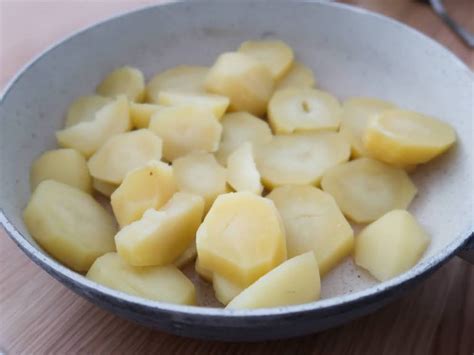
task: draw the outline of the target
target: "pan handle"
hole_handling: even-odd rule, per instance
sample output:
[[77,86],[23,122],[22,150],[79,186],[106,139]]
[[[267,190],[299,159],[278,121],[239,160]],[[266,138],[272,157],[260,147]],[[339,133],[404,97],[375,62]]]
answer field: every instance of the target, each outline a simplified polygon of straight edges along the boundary
[[474,266],[474,233],[471,233],[470,237],[467,240],[463,247],[459,250],[457,255],[462,258],[466,261],[472,263]]

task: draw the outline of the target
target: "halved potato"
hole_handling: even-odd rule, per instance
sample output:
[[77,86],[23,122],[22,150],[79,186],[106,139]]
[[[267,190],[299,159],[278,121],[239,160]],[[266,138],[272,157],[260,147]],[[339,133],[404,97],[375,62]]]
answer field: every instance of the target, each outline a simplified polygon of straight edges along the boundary
[[197,255],[197,251],[195,243],[192,243],[173,263],[176,267],[181,268],[185,266],[196,259]]
[[103,195],[107,197],[110,197],[114,191],[118,188],[118,185],[110,183],[94,178],[92,178],[92,187],[97,191]]
[[227,181],[235,191],[248,191],[261,196],[263,189],[260,179],[260,174],[257,169],[254,157],[252,145],[250,142],[245,142],[231,154],[229,155],[227,163]]
[[128,66],[124,66],[114,70],[106,76],[96,89],[97,93],[103,96],[111,97],[115,97],[119,95],[124,95],[131,101],[135,101],[139,102],[143,101],[145,94],[145,81],[143,73],[139,69]]
[[66,115],[65,128],[70,127],[81,122],[93,121],[97,112],[107,104],[113,101],[111,98],[97,95],[89,95],[80,97],[73,101],[69,107]]
[[195,270],[196,272],[201,278],[210,283],[212,283],[213,275],[212,271],[206,269],[202,267],[198,257],[196,259],[195,266]]
[[303,64],[299,62],[294,62],[289,70],[277,83],[275,90],[280,90],[293,87],[296,88],[313,88],[316,84],[314,77],[313,71],[309,68]]
[[212,278],[212,282],[215,295],[216,299],[222,304],[226,305],[235,297],[242,292],[243,288],[237,285],[216,273],[214,273]]
[[130,116],[133,126],[139,129],[142,128],[148,128],[150,122],[151,116],[162,108],[162,106],[156,104],[142,103],[130,102]]

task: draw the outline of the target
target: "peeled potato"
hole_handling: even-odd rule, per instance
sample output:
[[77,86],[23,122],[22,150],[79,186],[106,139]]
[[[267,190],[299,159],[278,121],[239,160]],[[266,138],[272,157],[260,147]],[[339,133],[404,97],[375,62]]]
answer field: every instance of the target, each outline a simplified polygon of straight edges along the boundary
[[88,96],[83,96],[76,99],[69,107],[66,115],[65,128],[70,127],[78,123],[83,122],[94,121],[96,112],[112,101],[112,98],[95,95],[90,95]]
[[196,242],[200,266],[214,273],[218,273],[230,281],[242,287],[246,287],[286,259],[286,249],[285,232],[279,214],[271,200],[246,192],[236,192],[218,196],[197,232]]
[[340,123],[341,106],[335,97],[326,92],[310,88],[295,88],[293,87],[275,92],[269,103],[268,110],[269,123],[276,134],[283,134],[306,131],[331,130],[338,130]]
[[85,277],[89,279],[108,287],[136,296],[151,300],[179,304],[193,305],[196,303],[195,296],[195,288],[191,281],[178,269],[174,266],[170,265],[166,266],[134,267],[129,265],[123,261],[117,253],[107,253],[96,260]]
[[318,265],[312,251],[295,257],[284,262],[260,278],[254,283],[240,293],[228,304],[226,308],[233,309],[248,309],[278,307],[283,306],[313,302],[319,299],[320,295],[320,278],[318,269]]
[[107,197],[110,197],[114,191],[118,188],[118,185],[110,183],[94,178],[92,178],[92,187],[97,191],[103,195]]
[[247,41],[241,44],[239,51],[259,61],[267,67],[271,73],[273,78],[277,80],[284,76],[289,70],[293,62],[294,56],[293,50],[287,44],[280,40],[263,40],[259,41]]
[[97,87],[97,93],[103,96],[114,97],[118,95],[125,95],[129,100],[138,102],[143,101],[145,94],[145,82],[143,73],[139,69],[128,66],[124,66],[116,69],[109,73]]
[[176,267],[180,268],[185,266],[196,259],[197,253],[197,251],[195,243],[192,243],[173,263]]
[[211,68],[205,80],[204,85],[205,89],[209,92],[225,96],[230,99],[230,109],[234,111],[245,111],[258,116],[265,114],[267,108],[267,104],[273,91],[274,83],[271,73],[264,64],[253,58],[241,53],[233,52],[229,52],[220,55],[215,63]]
[[80,272],[87,271],[97,257],[114,250],[114,236],[116,228],[114,219],[92,196],[74,187],[52,180],[45,180],[39,184],[33,193],[23,215],[24,222],[35,241],[46,251],[62,263],[74,270]]
[[135,131],[129,132],[117,135],[109,139],[88,161],[88,165],[91,175],[95,178],[114,184],[120,184],[123,180],[128,172],[144,165],[151,160],[161,160],[162,143],[161,139],[147,128]]
[[147,85],[146,92],[147,101],[151,103],[159,103],[159,93],[164,90],[176,90],[190,92],[204,92],[203,83],[207,74],[208,74],[209,68],[200,66],[178,66],[164,71],[154,76]]
[[144,166],[131,171],[126,175],[123,181],[111,196],[111,203],[114,214],[121,228],[141,218],[144,212],[150,208],[159,209],[170,199],[177,189],[172,167],[165,163],[158,161],[150,161]]
[[211,283],[213,278],[213,272],[202,267],[200,261],[199,263],[199,258],[196,258],[195,266],[195,270],[198,275],[203,279],[206,281]]
[[147,210],[141,219],[126,226],[117,233],[115,240],[118,254],[130,265],[141,266],[165,265],[174,262],[194,241],[197,229],[202,219],[204,207],[203,199],[199,196],[186,193],[178,192],[158,211],[151,209]]
[[277,83],[275,90],[282,90],[288,88],[313,88],[316,84],[312,70],[303,64],[298,62],[294,62],[289,70]]
[[148,128],[150,120],[152,115],[161,109],[162,107],[161,105],[144,103],[140,103],[130,102],[130,116],[133,126],[137,128]]
[[323,275],[333,268],[352,252],[354,242],[353,231],[350,225],[344,217],[333,197],[329,194],[309,185],[287,185],[275,189],[266,197],[273,201],[283,219],[286,232],[287,249],[289,258],[302,254],[309,251],[313,251],[317,260],[320,274]]
[[384,281],[394,277],[408,270],[416,264],[426,249],[429,243],[429,238],[427,234],[412,215],[407,210],[392,210],[363,229],[356,238],[355,251],[355,260],[356,264],[366,269],[376,278],[381,281]]
[[194,105],[183,106],[169,107],[164,108],[152,116],[149,128],[163,139],[163,156],[166,160],[171,161],[194,151],[215,152],[218,148],[222,130],[222,126],[217,121],[213,113],[207,108]]
[[246,112],[237,112],[226,114],[221,121],[223,128],[221,142],[218,150],[215,154],[218,161],[223,165],[227,164],[227,156],[231,153],[243,143],[248,141],[253,144],[254,147],[259,144],[263,144],[271,141],[272,137],[271,129],[266,122],[261,119]]
[[361,158],[334,167],[325,173],[321,183],[323,190],[331,194],[335,199],[344,214],[356,222],[361,223],[372,222],[391,210],[396,209],[406,209],[418,191],[405,171],[399,168],[393,167],[375,160],[367,158]]
[[431,117],[420,114],[415,112],[403,110],[391,110],[382,112],[369,123],[363,139],[365,146],[371,155],[377,159],[395,165],[400,166],[424,163],[443,153],[453,145],[456,140],[456,135],[454,129],[448,124]]
[[231,154],[229,155],[227,163],[227,181],[235,191],[246,191],[261,195],[263,190],[263,187],[260,180],[260,174],[257,169],[253,152],[252,144],[248,142],[245,142]]
[[215,199],[218,195],[226,192],[226,170],[221,166],[217,162],[212,154],[203,152],[194,152],[173,161],[173,167],[177,185],[180,191],[185,191],[199,195],[203,197],[205,202],[205,211],[208,211]]
[[60,146],[67,148],[72,148],[77,150],[87,157],[89,157],[107,141],[111,137],[117,134],[125,132],[129,130],[131,126],[130,122],[128,102],[125,96],[120,96],[114,101],[106,105],[96,113],[94,120],[81,122],[72,126],[56,132],[56,137]]
[[77,151],[73,149],[58,149],[45,152],[33,162],[30,172],[30,182],[32,192],[40,182],[46,180],[54,180],[77,188],[89,193],[92,191],[91,179],[85,158]]
[[256,149],[257,155],[257,166],[261,174],[263,183],[267,188],[271,189],[278,186],[292,184],[305,184],[318,185],[324,173],[330,168],[348,160],[350,155],[350,149],[349,145],[339,134],[332,132],[321,132],[309,134],[299,134],[276,136],[269,143],[260,146]]
[[215,296],[220,303],[226,305],[234,298],[240,293],[242,292],[243,288],[235,284],[223,277],[216,273],[214,273],[212,278],[212,282]]

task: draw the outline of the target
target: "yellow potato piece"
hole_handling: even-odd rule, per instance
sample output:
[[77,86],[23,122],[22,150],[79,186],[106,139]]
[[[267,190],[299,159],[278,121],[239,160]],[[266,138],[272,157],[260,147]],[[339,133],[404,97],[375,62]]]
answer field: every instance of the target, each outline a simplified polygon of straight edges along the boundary
[[138,130],[117,135],[111,138],[89,159],[88,164],[89,169],[92,176],[103,181],[115,184],[120,184],[123,180],[128,172],[143,166],[150,160],[160,160],[162,151],[162,140],[158,136],[148,129],[142,129]]
[[222,304],[226,305],[234,298],[243,291],[243,288],[237,285],[216,273],[214,273],[212,278],[212,282],[215,295],[216,299]]
[[94,120],[81,122],[72,126],[56,132],[56,136],[59,146],[67,148],[72,148],[77,150],[87,157],[89,157],[107,141],[111,137],[117,134],[125,132],[129,130],[131,126],[129,114],[128,102],[125,96],[120,96],[114,101],[106,105],[96,113]]
[[213,203],[217,196],[226,192],[226,171],[216,160],[212,154],[203,152],[194,152],[173,161],[173,167],[177,185],[179,190],[196,194],[202,196],[205,202],[205,211],[207,212]]
[[320,279],[317,262],[312,251],[304,254],[297,256],[284,262],[260,278],[254,283],[244,290],[229,303],[226,308],[233,309],[247,309],[266,308],[308,303],[318,300],[320,296]]
[[256,166],[253,151],[252,144],[248,142],[245,142],[231,154],[229,155],[227,163],[227,181],[235,191],[246,191],[261,195],[263,190],[263,187],[260,180],[260,174]]
[[182,105],[194,105],[201,106],[205,107],[209,109],[213,112],[217,119],[221,119],[229,106],[230,100],[225,96],[201,93],[194,93],[174,91],[160,91],[158,98],[158,102],[163,105],[171,106]]
[[58,149],[45,152],[34,161],[31,167],[30,174],[30,182],[32,192],[40,182],[46,180],[54,180],[77,188],[89,193],[92,191],[92,186],[91,179],[85,158],[77,151],[73,149]]
[[209,92],[225,96],[230,99],[230,109],[233,111],[245,111],[258,116],[264,115],[266,111],[268,102],[272,94],[274,86],[274,82],[271,74],[265,65],[253,58],[241,53],[233,52],[229,52],[220,55],[215,63],[211,68],[205,80],[204,85],[205,89]]
[[195,243],[191,243],[193,244],[187,248],[173,263],[176,267],[180,268],[185,266],[196,259],[197,253],[197,251]]
[[287,185],[275,189],[266,197],[273,201],[283,219],[286,232],[287,249],[289,258],[302,254],[309,251],[313,251],[317,260],[320,274],[323,275],[333,268],[352,252],[354,241],[352,228],[343,215],[333,197],[329,194],[309,185]]
[[213,278],[213,272],[202,267],[201,262],[200,264],[199,259],[197,256],[196,260],[195,265],[195,270],[198,275],[203,279],[208,282],[211,283]]
[[313,88],[316,84],[315,78],[312,70],[303,64],[298,62],[294,62],[290,69],[277,83],[275,90],[281,90],[289,88]]
[[197,232],[196,240],[199,262],[203,269],[218,273],[232,282],[242,287],[246,287],[286,259],[286,245],[284,228],[279,215],[272,201],[248,192],[236,192],[218,196]]
[[167,107],[154,114],[152,117],[149,128],[163,139],[163,156],[166,160],[171,161],[194,151],[214,152],[218,149],[222,128],[221,124],[217,121],[213,113],[207,108],[194,105]]
[[329,93],[311,88],[295,88],[293,87],[275,92],[269,103],[268,110],[269,123],[276,134],[284,134],[308,131],[335,130],[339,129],[340,121],[341,108],[337,99]]
[[425,163],[446,151],[456,142],[456,135],[454,129],[448,124],[434,118],[410,111],[402,110],[391,110],[383,112],[370,121],[363,139],[366,148],[373,157],[390,164],[400,166]]
[[25,224],[35,241],[47,252],[66,266],[76,271],[81,272],[87,271],[97,257],[114,250],[114,235],[116,231],[116,226],[113,217],[90,195],[74,187],[52,180],[47,180],[40,183],[32,195],[23,215]]
[[178,192],[158,211],[151,209],[147,210],[141,219],[126,226],[117,233],[115,240],[118,254],[130,265],[139,266],[158,266],[172,263],[194,242],[196,233],[203,216],[204,204],[203,199],[199,196],[186,193]]
[[140,103],[130,102],[130,116],[133,126],[139,129],[144,128],[148,128],[150,122],[151,116],[162,108],[162,105],[144,103]]
[[109,198],[118,187],[118,185],[110,183],[94,178],[92,178],[92,185],[94,189],[103,195]]
[[152,208],[159,209],[170,199],[177,189],[172,167],[165,163],[158,161],[150,161],[144,166],[131,171],[126,175],[123,181],[111,196],[111,203],[114,214],[120,227],[123,227],[141,218],[146,210]]
[[293,62],[294,56],[293,50],[287,44],[280,40],[262,40],[258,41],[247,41],[242,43],[238,51],[259,61],[269,69],[274,79],[277,80],[284,76],[290,69]]
[[110,288],[136,296],[151,300],[178,304],[193,305],[196,303],[195,290],[194,286],[190,280],[178,269],[174,266],[170,265],[166,266],[134,267],[129,265],[122,260],[117,253],[107,253],[96,260],[85,277],[89,279]]
[[330,168],[348,160],[350,155],[350,148],[348,143],[336,133],[332,132],[321,132],[309,134],[299,134],[276,136],[269,143],[256,147],[257,166],[260,172],[263,183],[267,188],[271,189],[278,186],[292,184],[305,184],[318,185],[324,173]]
[[407,210],[392,210],[363,229],[356,238],[355,249],[355,260],[356,264],[366,269],[376,278],[381,281],[390,279],[408,270],[416,264],[423,254],[429,244],[429,238],[427,234],[413,216]]
[[221,142],[218,150],[215,154],[218,161],[223,165],[227,164],[228,155],[236,149],[243,143],[249,141],[254,147],[257,145],[267,143],[272,140],[272,133],[270,128],[267,123],[261,119],[246,112],[227,113],[221,121],[223,129],[222,133]]
[[131,101],[142,102],[145,96],[145,82],[143,73],[139,69],[128,66],[124,66],[114,70],[106,76],[96,89],[97,93],[103,96],[114,97],[118,95],[124,95]]
[[164,90],[176,90],[195,93],[200,92],[204,93],[203,84],[210,68],[199,66],[178,66],[164,71],[154,76],[147,85],[146,92],[147,101],[151,103],[159,103],[159,93]]
[[326,172],[321,183],[323,190],[331,194],[335,199],[344,214],[356,222],[361,223],[372,222],[391,210],[396,209],[406,209],[418,191],[405,171],[399,168],[393,167],[375,160],[367,158],[361,158],[335,167]]
[[97,95],[90,95],[88,96],[83,96],[76,99],[69,107],[66,115],[65,128],[70,127],[81,122],[86,122],[95,120],[95,114],[102,108],[109,103],[113,101],[111,98]]

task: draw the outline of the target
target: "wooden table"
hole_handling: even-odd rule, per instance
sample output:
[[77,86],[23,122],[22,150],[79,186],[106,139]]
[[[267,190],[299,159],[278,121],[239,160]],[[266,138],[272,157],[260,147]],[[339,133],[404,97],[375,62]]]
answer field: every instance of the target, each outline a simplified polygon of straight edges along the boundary
[[[28,259],[0,229],[0,352],[32,354],[112,353],[209,354],[266,352],[270,353],[357,354],[474,354],[474,267],[455,257],[425,282],[409,292],[404,297],[378,312],[343,326],[322,333],[289,340],[250,344],[207,342],[176,337],[138,326],[99,309],[71,292],[54,280]],[[4,86],[9,78],[30,58],[49,44],[79,28],[116,13],[157,1],[58,1],[52,2],[26,1],[5,1],[0,1],[1,25],[0,87]],[[407,0],[347,1],[391,16],[419,29],[444,44],[474,68],[474,55],[423,3]],[[468,23],[474,13],[474,0],[447,0],[456,16]]]

